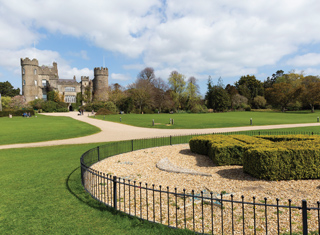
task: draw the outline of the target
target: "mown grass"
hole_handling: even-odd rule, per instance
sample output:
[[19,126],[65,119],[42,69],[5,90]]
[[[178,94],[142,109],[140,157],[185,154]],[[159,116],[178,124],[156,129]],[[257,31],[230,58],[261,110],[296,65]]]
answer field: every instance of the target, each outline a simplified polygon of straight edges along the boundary
[[80,178],[79,159],[82,153],[96,145],[89,144],[85,145],[80,145],[34,148],[0,150],[0,193],[1,197],[0,204],[0,234],[192,234],[191,232],[168,228],[160,225],[142,221],[114,211],[91,198],[83,189]]
[[[317,117],[320,117],[320,112],[311,113],[310,111],[301,111],[297,112],[288,112],[284,113],[278,112],[237,112],[215,113],[193,114],[189,114],[185,113],[181,114],[139,114],[105,115],[98,115],[94,118],[120,123],[120,117],[121,119],[121,123],[134,126],[151,128],[172,129],[191,129],[214,128],[230,127],[249,126],[251,117],[253,122],[253,126],[266,125],[288,124],[301,123],[312,123],[317,122]],[[174,119],[174,125],[169,125],[170,119]],[[156,123],[153,127],[152,120]]]
[[49,116],[37,115],[37,117],[26,118],[20,117],[16,117],[10,118],[4,117],[0,118],[0,145],[20,143],[27,143],[45,141],[63,139],[71,138],[89,135],[96,133],[100,131],[100,129],[96,127],[86,123],[75,120],[69,117],[57,117]]
[[[81,184],[79,162],[80,156],[86,151],[96,146],[96,144],[60,146],[53,147],[31,148],[0,150],[0,234],[192,234],[191,232],[168,228],[160,225],[141,221],[113,210],[92,199],[84,190]],[[30,119],[15,118],[10,120],[0,119],[1,128],[0,145],[5,138],[13,140],[18,136],[24,139],[30,138],[23,133],[27,131],[32,132],[35,127],[39,128],[35,133],[41,137],[46,136],[46,132],[51,131],[61,139],[64,132],[68,132],[66,128],[75,125],[74,120],[67,118],[38,116],[38,121]],[[299,131],[308,130],[309,126],[305,128],[288,128],[292,131]],[[6,130],[14,127],[21,128],[20,132]],[[78,130],[88,124],[79,122]],[[32,137],[28,142],[39,141],[36,137]],[[313,132],[320,127],[310,127]],[[42,129],[36,124],[42,124]],[[202,120],[199,114],[198,119]],[[4,139],[2,133],[6,135]]]

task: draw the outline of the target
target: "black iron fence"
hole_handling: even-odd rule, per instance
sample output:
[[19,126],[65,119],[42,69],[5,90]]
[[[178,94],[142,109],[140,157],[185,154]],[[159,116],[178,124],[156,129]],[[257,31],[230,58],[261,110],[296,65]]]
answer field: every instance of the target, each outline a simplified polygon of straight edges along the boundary
[[[191,230],[197,233],[214,234],[320,234],[320,202],[312,203],[305,200],[293,203],[292,199],[286,200],[275,199],[273,202],[266,197],[262,200],[257,200],[254,196],[246,202],[244,196],[236,197],[231,194],[209,192],[205,190],[198,192],[181,189],[158,186],[119,177],[95,170],[93,165],[98,162],[108,157],[140,149],[186,143],[194,136],[204,134],[191,134],[193,135],[163,137],[115,142],[109,143],[89,150],[83,154],[80,160],[82,184],[87,192],[95,199],[122,212],[153,222],[162,224],[172,227]],[[300,134],[315,135],[320,133],[298,132],[252,131],[245,132],[231,132],[219,134],[273,135]]]

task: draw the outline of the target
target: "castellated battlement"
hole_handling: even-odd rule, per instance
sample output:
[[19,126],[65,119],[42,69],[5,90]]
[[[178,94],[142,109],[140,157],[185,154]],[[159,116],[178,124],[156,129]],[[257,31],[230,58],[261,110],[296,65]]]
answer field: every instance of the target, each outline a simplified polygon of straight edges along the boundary
[[25,59],[21,58],[21,66],[26,65],[31,65],[38,66],[39,64],[38,60],[34,58],[35,59],[30,60],[27,56]]
[[84,80],[88,81],[89,80],[89,76],[81,76],[81,81],[85,81]]
[[94,70],[94,75],[101,75],[108,76],[108,68],[100,67],[102,68],[98,67],[95,67]]

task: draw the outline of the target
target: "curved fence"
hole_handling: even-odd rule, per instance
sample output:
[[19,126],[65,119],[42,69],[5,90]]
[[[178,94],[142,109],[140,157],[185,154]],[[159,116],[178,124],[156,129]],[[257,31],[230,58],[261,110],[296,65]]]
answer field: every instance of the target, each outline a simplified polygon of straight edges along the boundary
[[[188,192],[184,189],[171,188],[160,185],[150,185],[146,183],[118,177],[105,172],[100,172],[94,169],[94,164],[104,159],[115,155],[146,148],[187,143],[191,138],[202,134],[161,137],[160,138],[142,139],[108,143],[89,150],[82,155],[80,160],[81,168],[81,178],[84,189],[95,199],[117,210],[142,219],[172,227],[191,230],[197,233],[214,234],[309,234],[320,234],[320,202],[308,202],[304,200],[299,201],[280,199],[271,200],[266,197],[262,200],[258,200],[254,197],[245,200],[244,196],[229,195],[224,192],[218,193],[209,192],[205,190],[198,192],[192,190]],[[306,134],[311,135],[320,133],[261,131],[249,131],[247,132],[218,133],[227,135],[234,134],[259,135]]]

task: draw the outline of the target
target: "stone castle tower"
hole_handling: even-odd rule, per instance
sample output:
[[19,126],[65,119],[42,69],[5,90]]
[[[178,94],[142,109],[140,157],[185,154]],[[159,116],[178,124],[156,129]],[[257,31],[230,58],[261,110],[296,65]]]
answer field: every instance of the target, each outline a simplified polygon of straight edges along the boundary
[[107,100],[108,82],[108,68],[94,68],[94,79],[90,80],[88,76],[81,76],[81,81],[77,82],[75,77],[72,79],[59,79],[57,64],[55,61],[52,66],[39,66],[38,59],[31,59],[27,58],[21,59],[22,87],[22,93],[25,97],[27,102],[37,99],[47,99],[47,92],[51,89],[59,92],[62,97],[63,95],[65,103],[76,103],[76,99],[77,93],[88,94],[88,91],[91,95],[90,100],[96,100],[103,101]]
[[104,67],[99,68],[97,66],[94,70],[93,89],[94,99],[100,101],[106,101],[108,97],[107,98],[108,86],[108,68],[102,68]]
[[58,79],[58,74],[57,63],[53,62],[53,66],[42,66],[40,67],[37,59],[30,60],[29,58],[21,59],[22,84],[22,93],[25,97],[27,102],[31,101],[35,99],[42,98],[45,93],[45,89],[49,81],[53,82]]

